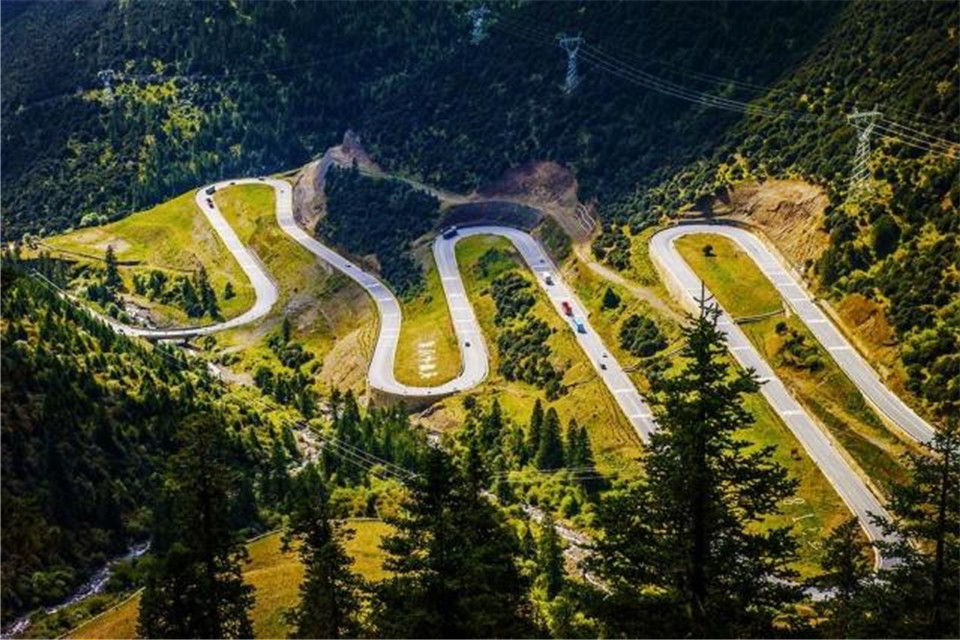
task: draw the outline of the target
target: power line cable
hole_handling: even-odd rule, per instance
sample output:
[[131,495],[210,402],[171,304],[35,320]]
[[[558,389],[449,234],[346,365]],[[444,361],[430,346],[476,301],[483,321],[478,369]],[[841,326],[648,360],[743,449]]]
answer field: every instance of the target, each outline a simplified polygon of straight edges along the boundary
[[[775,118],[783,117],[801,121],[832,121],[837,122],[836,118],[776,109],[696,91],[659,78],[648,73],[625,64],[613,56],[594,46],[583,44],[581,54],[587,62],[622,79],[667,95],[705,106],[743,113],[749,115]],[[955,157],[956,152],[949,141],[925,133],[926,139],[911,134],[906,126],[893,123],[900,128],[878,125],[877,129],[886,136],[902,143],[931,153]],[[511,26],[499,21],[495,26],[513,36],[545,44],[548,39],[540,32],[532,32],[522,27]]]
[[[650,61],[671,69],[675,74],[717,84],[738,86],[753,91],[788,96],[798,100],[809,92],[800,93],[787,89],[747,82],[733,78],[720,76],[691,70],[651,54],[646,54],[641,58],[635,53],[616,46],[607,48],[633,60],[643,66],[649,66]],[[947,122],[921,114],[910,113],[901,109],[881,105],[877,108],[887,113],[898,113],[902,115],[904,120],[914,119],[914,125],[926,121],[927,126],[953,131],[957,128],[956,124]],[[543,36],[551,36],[541,25],[532,22],[519,15],[513,15],[510,19]],[[849,111],[857,108],[857,103],[849,101],[841,101],[837,106],[843,110]]]

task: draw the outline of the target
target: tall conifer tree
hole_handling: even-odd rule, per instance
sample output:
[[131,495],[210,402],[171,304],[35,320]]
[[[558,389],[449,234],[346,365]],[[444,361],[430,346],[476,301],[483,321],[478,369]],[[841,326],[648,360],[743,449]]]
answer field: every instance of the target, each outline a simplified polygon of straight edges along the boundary
[[172,519],[167,531],[171,538],[148,569],[140,606],[138,634],[148,638],[250,638],[253,634],[249,611],[253,604],[253,588],[242,581],[242,566],[247,560],[246,548],[231,526],[231,505],[236,477],[226,460],[229,443],[222,425],[208,414],[197,414],[186,419],[180,426],[178,433],[180,449],[172,458],[164,478],[164,499],[170,509],[155,510],[155,517],[167,513]]
[[289,618],[294,627],[293,638],[348,638],[362,636],[364,629],[361,619],[363,580],[351,570],[352,560],[345,551],[344,544],[352,533],[331,519],[328,491],[315,466],[311,464],[304,468],[294,480],[291,492],[291,508],[289,526],[284,539],[285,546],[295,540],[298,544],[297,550],[304,567],[304,577],[300,587],[300,602],[291,610]]
[[797,486],[782,467],[771,460],[772,447],[756,447],[736,436],[754,422],[744,407],[743,396],[759,389],[753,373],[732,369],[725,348],[725,338],[717,327],[718,308],[706,308],[684,333],[686,365],[678,375],[656,381],[653,389],[659,429],[653,436],[645,459],[646,477],[629,488],[603,500],[598,518],[603,534],[589,561],[590,569],[611,591],[598,608],[608,633],[645,636],[656,635],[708,637],[772,635],[774,618],[802,596],[790,566],[797,548],[788,528],[765,528],[758,526]]

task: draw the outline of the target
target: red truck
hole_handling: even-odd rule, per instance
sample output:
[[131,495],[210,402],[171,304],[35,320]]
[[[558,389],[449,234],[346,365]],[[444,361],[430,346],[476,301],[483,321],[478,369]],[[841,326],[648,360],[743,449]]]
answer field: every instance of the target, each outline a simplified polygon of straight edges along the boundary
[[565,300],[561,304],[562,309],[565,315],[572,317],[573,313],[572,308],[569,302]]

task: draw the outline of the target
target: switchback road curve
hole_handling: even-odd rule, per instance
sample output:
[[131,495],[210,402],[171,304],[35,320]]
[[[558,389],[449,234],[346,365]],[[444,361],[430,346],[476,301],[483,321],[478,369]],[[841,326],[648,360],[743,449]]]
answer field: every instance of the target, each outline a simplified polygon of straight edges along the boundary
[[207,193],[210,188],[217,190],[235,185],[252,184],[267,184],[275,190],[275,204],[277,217],[292,215],[292,188],[286,181],[264,178],[247,178],[216,183],[199,189],[195,196],[196,204],[246,275],[254,289],[255,299],[253,306],[243,313],[229,320],[204,326],[176,329],[148,329],[125,325],[105,316],[100,316],[117,331],[125,335],[162,340],[171,340],[210,334],[248,324],[260,319],[268,314],[278,299],[278,289],[255,254],[242,242],[216,205],[212,195]]
[[[587,312],[541,246],[526,232],[504,226],[478,226],[465,228],[450,237],[437,236],[432,248],[460,351],[462,367],[457,377],[440,385],[427,387],[405,385],[396,380],[394,368],[402,322],[402,307],[390,289],[380,280],[301,229],[293,215],[291,185],[281,180],[253,178],[216,183],[216,189],[237,185],[265,183],[275,190],[278,226],[303,247],[356,282],[371,296],[378,310],[380,327],[367,378],[371,388],[403,399],[437,398],[476,387],[489,373],[487,346],[457,266],[455,247],[461,238],[478,235],[495,235],[509,240],[520,254],[558,314],[564,319],[590,362],[642,440],[647,441],[656,428],[651,411],[617,360],[611,355],[589,323]],[[651,240],[651,255],[669,288],[689,307],[700,294],[700,281],[675,250],[675,239],[691,233],[718,233],[731,238],[744,248],[865,396],[906,432],[920,441],[929,439],[934,431],[880,382],[878,377],[807,295],[805,289],[756,237],[743,229],[716,225],[683,225],[657,233]],[[729,340],[729,349],[741,366],[753,368],[764,383],[762,393],[860,521],[871,539],[883,539],[883,532],[871,521],[870,514],[887,516],[884,507],[802,407],[796,401],[725,311],[718,322]],[[278,298],[277,289],[256,256],[242,244],[205,189],[197,191],[196,202],[250,280],[257,298],[252,308],[234,319],[205,327],[165,330],[119,327],[125,334],[164,339],[203,335],[253,322],[268,314]],[[570,305],[571,314],[564,313],[563,303]],[[574,318],[583,324],[583,331],[577,329]]]
[[875,371],[813,300],[802,283],[785,261],[776,256],[756,235],[743,228],[719,224],[683,224],[659,232],[650,239],[650,254],[658,268],[683,302],[690,306],[700,294],[700,281],[676,250],[675,243],[680,237],[693,234],[716,234],[732,240],[748,255],[785,301],[864,396],[880,413],[916,442],[928,442],[935,434],[934,428],[920,417],[883,383]]
[[[915,440],[926,443],[933,435],[933,429],[881,383],[879,377],[813,301],[806,290],[785,264],[780,260],[753,234],[742,228],[717,224],[684,224],[655,233],[650,240],[650,256],[668,288],[688,309],[695,310],[702,295],[712,296],[675,247],[676,240],[689,234],[716,234],[731,239],[744,250],[861,392],[878,410]],[[743,368],[752,368],[763,383],[761,392],[801,444],[860,522],[871,540],[886,539],[884,533],[872,520],[871,515],[888,516],[884,507],[846,460],[833,442],[794,398],[769,365],[726,311],[722,310],[718,324],[727,338],[729,351]]]

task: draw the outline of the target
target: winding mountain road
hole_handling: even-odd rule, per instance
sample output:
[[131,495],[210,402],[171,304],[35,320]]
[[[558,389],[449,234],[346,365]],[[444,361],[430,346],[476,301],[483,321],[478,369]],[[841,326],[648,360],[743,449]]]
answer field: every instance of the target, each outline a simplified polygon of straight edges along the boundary
[[207,191],[212,187],[216,190],[236,185],[251,184],[266,184],[274,188],[277,218],[287,215],[292,216],[292,188],[286,181],[264,178],[247,178],[220,182],[200,188],[195,195],[196,203],[228,250],[236,260],[254,288],[255,300],[252,307],[240,315],[225,321],[204,326],[175,329],[148,329],[126,325],[105,316],[100,316],[117,331],[125,335],[163,340],[178,339],[210,334],[245,325],[260,319],[268,314],[278,299],[277,287],[258,258],[239,238]]
[[[912,438],[922,443],[933,437],[933,429],[881,383],[879,377],[819,308],[790,269],[767,248],[759,238],[743,228],[717,224],[691,224],[672,227],[656,233],[650,240],[650,255],[669,290],[693,312],[699,308],[698,299],[703,295],[713,297],[674,246],[679,237],[694,234],[717,234],[733,240],[746,252],[850,379],[873,405]],[[857,518],[871,540],[887,539],[886,535],[872,520],[871,515],[889,517],[884,507],[838,449],[836,444],[794,398],[772,368],[726,311],[722,310],[717,324],[727,338],[729,351],[743,368],[752,368],[763,382],[760,392],[794,434],[808,454]]]
[[[679,254],[675,246],[676,240],[686,235],[697,234],[709,234],[720,235],[733,241],[745,251],[797,316],[810,330],[824,348],[870,403],[884,416],[917,443],[931,440],[935,432],[933,427],[919,416],[882,382],[879,376],[814,301],[802,282],[785,262],[777,256],[754,234],[743,228],[718,224],[685,224],[666,229],[654,235],[650,242],[650,254],[665,280],[671,283],[675,294],[692,310],[696,309],[696,299],[700,294],[700,281]],[[735,356],[748,351],[731,343],[731,349]]]
[[[214,185],[217,189],[246,184],[267,184],[276,191],[276,217],[279,227],[303,247],[356,282],[371,296],[378,310],[380,329],[367,377],[371,388],[402,398],[438,398],[475,387],[489,375],[489,360],[486,343],[457,266],[455,246],[465,236],[492,235],[508,239],[520,254],[558,314],[564,319],[593,367],[642,440],[647,441],[656,428],[651,411],[620,364],[608,351],[589,323],[588,314],[539,243],[525,231],[502,226],[466,227],[450,237],[437,236],[432,248],[460,350],[462,369],[456,378],[432,387],[405,385],[396,380],[394,369],[402,322],[402,307],[390,289],[380,280],[304,231],[294,219],[291,186],[282,180],[255,178],[220,182]],[[683,304],[695,312],[702,282],[677,252],[674,241],[687,234],[710,233],[726,236],[741,246],[868,400],[893,423],[916,441],[925,442],[933,436],[933,429],[882,384],[878,376],[814,302],[797,277],[757,237],[742,228],[713,224],[673,226],[651,237],[650,254],[670,292]],[[831,440],[793,396],[727,313],[722,311],[718,324],[728,339],[730,352],[742,367],[754,369],[764,384],[760,390],[861,523],[871,540],[884,539],[885,533],[871,521],[870,514],[887,516],[885,508]],[[256,256],[241,242],[204,188],[197,192],[196,202],[252,283],[257,298],[252,308],[231,320],[203,327],[167,330],[149,330],[110,323],[127,335],[166,339],[208,334],[253,322],[268,314],[278,298],[277,288]],[[571,313],[564,313],[564,303],[569,304]],[[579,331],[574,317],[583,325]]]

